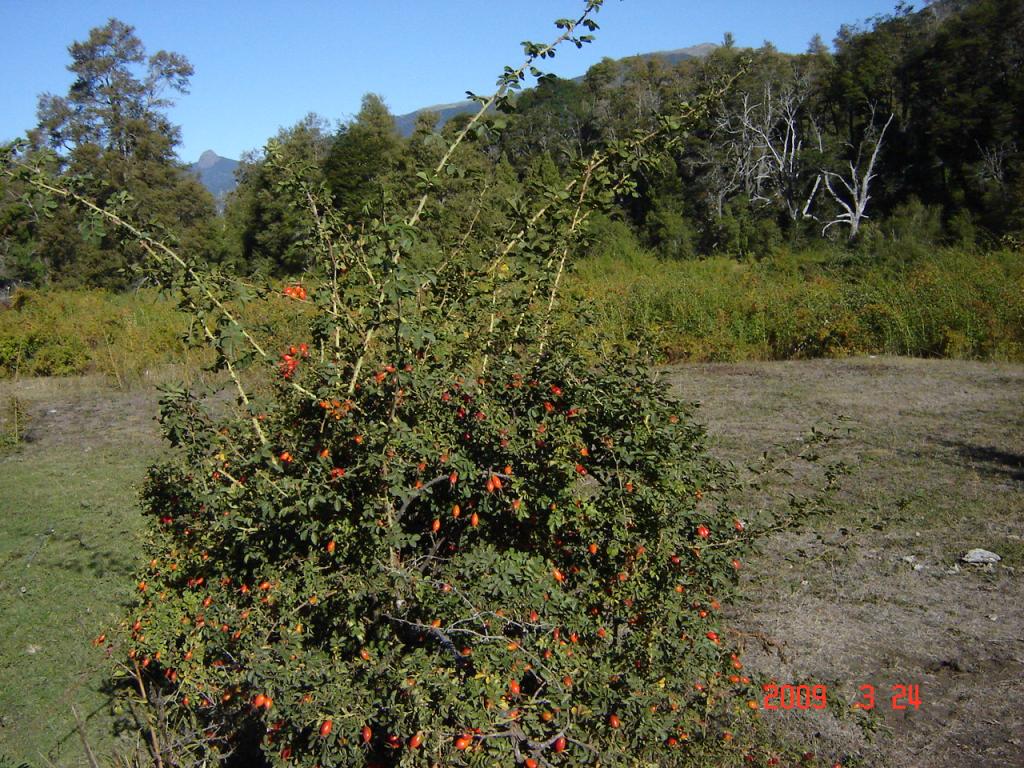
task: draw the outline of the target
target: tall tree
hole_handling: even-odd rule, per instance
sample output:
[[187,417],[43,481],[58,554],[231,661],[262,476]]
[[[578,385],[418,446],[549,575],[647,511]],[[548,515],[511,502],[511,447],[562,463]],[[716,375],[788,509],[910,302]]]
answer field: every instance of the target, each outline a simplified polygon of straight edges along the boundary
[[[38,125],[29,135],[36,147],[48,146],[58,154],[63,172],[93,177],[88,194],[104,205],[114,193],[125,191],[131,196],[136,216],[176,232],[188,247],[205,252],[212,241],[213,199],[176,159],[175,149],[180,140],[180,130],[171,123],[165,111],[174,104],[173,95],[186,93],[193,68],[184,56],[161,50],[149,57],[133,27],[112,17],[105,26],[93,29],[86,40],[69,45],[70,70],[76,77],[65,97],[46,93],[39,98]],[[124,286],[128,279],[121,270],[139,256],[105,238],[97,247],[83,247],[76,230],[57,221],[41,229],[41,249],[55,279],[111,286]]]
[[331,141],[327,120],[311,112],[291,128],[282,128],[267,145],[276,155],[278,162],[268,162],[267,153],[250,153],[243,157],[238,173],[238,185],[229,197],[225,212],[226,260],[234,269],[246,273],[259,272],[281,275],[298,273],[307,266],[308,250],[303,243],[311,225],[306,207],[290,205],[278,189],[286,180],[282,165],[291,168],[314,188],[324,181],[323,165],[330,149]]
[[937,193],[932,199],[950,209],[965,208],[982,215],[990,229],[1001,229],[1014,204],[1008,188],[1024,171],[1024,46],[1024,6],[1017,0],[975,0],[943,20],[925,48],[905,63],[915,84],[910,101],[917,121],[910,157]]
[[167,92],[187,93],[189,80],[195,71],[184,56],[162,50],[147,58],[143,45],[132,26],[113,18],[103,27],[93,29],[86,41],[73,43],[68,49],[72,62],[67,68],[77,76],[67,95],[62,97],[47,93],[40,96],[38,112],[40,133],[51,146],[73,152],[84,145],[94,145],[104,151],[115,152],[126,160],[155,156],[170,161],[180,131],[170,123],[163,111],[174,104]]
[[833,200],[842,210],[833,219],[825,224],[822,231],[823,235],[830,228],[838,224],[846,224],[849,228],[848,237],[852,240],[856,238],[862,223],[867,217],[867,207],[871,197],[871,184],[875,176],[876,165],[887,132],[895,116],[891,114],[879,131],[875,127],[875,121],[871,121],[870,128],[856,148],[849,148],[853,158],[848,161],[848,172],[840,173],[824,169],[822,176],[827,191]]
[[514,117],[502,137],[503,147],[508,155],[518,161],[529,162],[532,158],[547,154],[564,167],[584,153],[584,142],[587,137],[588,110],[581,97],[582,86],[571,80],[566,80],[553,76],[546,76],[540,79],[536,87],[523,92],[517,99]]
[[404,147],[393,117],[380,95],[369,93],[363,96],[360,110],[353,121],[339,131],[326,159],[324,168],[325,176],[339,210],[351,220],[359,220],[364,208],[378,202],[387,176],[397,168],[402,158]]

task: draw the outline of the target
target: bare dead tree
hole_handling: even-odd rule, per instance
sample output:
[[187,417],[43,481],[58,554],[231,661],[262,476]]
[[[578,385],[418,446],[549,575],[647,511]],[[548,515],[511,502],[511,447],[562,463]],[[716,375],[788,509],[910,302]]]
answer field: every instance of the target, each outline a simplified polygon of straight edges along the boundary
[[[872,118],[863,136],[856,149],[855,158],[848,163],[849,173],[845,176],[832,171],[823,170],[821,174],[827,191],[842,210],[835,218],[825,224],[822,230],[823,237],[828,229],[837,224],[845,224],[849,226],[849,239],[855,239],[863,221],[867,216],[866,211],[870,196],[870,186],[875,176],[875,166],[884,141],[885,135],[895,116],[892,112],[880,131],[875,131],[874,108],[872,108]],[[866,154],[870,151],[866,166],[862,168]],[[833,185],[833,181],[838,182],[839,190]]]
[[[770,83],[766,84],[761,99],[755,102],[749,94],[743,94],[739,112],[725,113],[719,120],[714,133],[722,140],[730,170],[720,174],[722,194],[726,194],[737,182],[753,202],[781,205],[792,221],[811,217],[810,210],[821,183],[820,174],[815,174],[813,184],[805,162],[806,118],[803,108],[810,90],[798,82],[794,85],[778,89]],[[812,122],[811,129],[821,151],[821,135]]]
[[710,206],[718,220],[723,217],[725,202],[742,188],[742,173],[739,162],[725,162],[720,155],[715,144],[709,143],[698,151],[697,156],[692,165],[701,170],[702,191],[710,201]]
[[976,172],[979,180],[984,183],[991,183],[1002,189],[1006,182],[1006,164],[1008,159],[1017,153],[1017,146],[1015,142],[1004,141],[997,146],[984,146],[975,142],[980,154],[981,160]]

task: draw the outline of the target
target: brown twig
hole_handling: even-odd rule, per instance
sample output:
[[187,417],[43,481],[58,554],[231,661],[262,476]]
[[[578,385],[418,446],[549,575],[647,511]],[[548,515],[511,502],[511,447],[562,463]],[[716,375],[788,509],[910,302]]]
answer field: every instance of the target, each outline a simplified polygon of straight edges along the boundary
[[[147,730],[150,742],[150,747],[155,763],[156,768],[164,768],[162,757],[156,730],[156,725],[153,723],[152,718],[147,712],[146,718],[147,722]],[[148,695],[139,665],[137,661],[133,660],[134,678],[136,683],[141,697],[144,704],[148,704]]]
[[72,703],[71,710],[76,723],[76,729],[80,737],[87,760],[89,764],[90,768],[100,768],[99,764],[94,754],[88,741],[84,722],[81,717],[76,707]]

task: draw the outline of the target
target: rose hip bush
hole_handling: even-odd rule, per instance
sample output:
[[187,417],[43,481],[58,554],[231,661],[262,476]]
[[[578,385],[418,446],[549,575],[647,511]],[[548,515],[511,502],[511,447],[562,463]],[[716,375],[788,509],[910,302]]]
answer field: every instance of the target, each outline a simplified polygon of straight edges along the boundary
[[[566,338],[535,361],[504,354],[479,376],[452,370],[446,357],[415,353],[373,360],[349,396],[337,365],[305,357],[256,416],[268,441],[262,443],[246,419],[174,422],[179,455],[151,474],[144,498],[157,526],[139,605],[132,617],[134,658],[163,675],[164,688],[181,706],[225,735],[260,731],[267,754],[302,765],[506,765],[662,764],[709,728],[708,708],[737,688],[727,681],[740,665],[727,648],[717,610],[732,583],[743,541],[742,524],[711,501],[722,474],[704,451],[701,433],[644,369],[620,360],[606,366],[586,365]],[[319,393],[312,401],[289,382]]]

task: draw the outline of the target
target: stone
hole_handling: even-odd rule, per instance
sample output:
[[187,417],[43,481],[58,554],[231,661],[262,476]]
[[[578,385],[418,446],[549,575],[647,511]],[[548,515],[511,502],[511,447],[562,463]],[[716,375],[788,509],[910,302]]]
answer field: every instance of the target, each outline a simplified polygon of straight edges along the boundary
[[966,563],[975,564],[992,564],[1000,561],[1001,557],[997,554],[981,548],[976,548],[969,551],[962,556],[961,560]]

